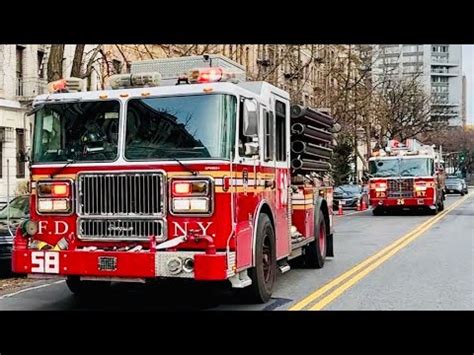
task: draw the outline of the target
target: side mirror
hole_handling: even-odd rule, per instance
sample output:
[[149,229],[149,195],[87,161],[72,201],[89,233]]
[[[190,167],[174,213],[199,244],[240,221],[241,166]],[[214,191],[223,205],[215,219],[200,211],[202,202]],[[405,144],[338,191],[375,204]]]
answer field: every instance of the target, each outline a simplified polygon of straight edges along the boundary
[[243,106],[243,135],[249,137],[258,137],[258,106],[256,100],[252,99],[245,99]]
[[251,157],[258,155],[259,151],[259,147],[258,142],[249,142],[244,144],[245,148],[245,156],[253,156]]

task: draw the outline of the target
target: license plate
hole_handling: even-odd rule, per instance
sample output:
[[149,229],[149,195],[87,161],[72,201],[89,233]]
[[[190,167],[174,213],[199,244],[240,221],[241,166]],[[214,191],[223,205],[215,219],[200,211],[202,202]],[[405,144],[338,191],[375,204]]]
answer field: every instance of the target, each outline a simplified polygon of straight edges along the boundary
[[117,268],[117,258],[115,257],[110,257],[106,256],[104,257],[98,257],[98,269],[101,271],[115,271]]
[[341,205],[345,205],[345,201],[341,201],[343,200],[340,201]]
[[454,192],[454,190],[449,190],[449,192]]

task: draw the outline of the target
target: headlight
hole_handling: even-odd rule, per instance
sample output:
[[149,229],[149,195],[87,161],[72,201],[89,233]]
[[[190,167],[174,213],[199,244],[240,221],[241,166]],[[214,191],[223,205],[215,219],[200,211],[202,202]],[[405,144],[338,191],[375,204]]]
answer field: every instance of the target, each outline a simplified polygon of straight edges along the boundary
[[173,198],[173,212],[189,212],[194,213],[198,212],[203,213],[207,213],[209,210],[209,199],[205,198]]
[[49,181],[41,181],[37,183],[37,211],[40,213],[48,213],[52,214],[57,213],[68,213],[72,211],[72,182],[68,180],[53,180]]
[[38,211],[43,213],[60,212],[69,212],[70,210],[70,205],[69,200],[65,199],[57,199],[43,198],[39,198],[38,201],[38,208],[37,206]]
[[211,214],[212,212],[213,185],[211,180],[199,178],[180,179],[176,178],[171,180],[170,193],[170,208],[172,213],[177,214]]

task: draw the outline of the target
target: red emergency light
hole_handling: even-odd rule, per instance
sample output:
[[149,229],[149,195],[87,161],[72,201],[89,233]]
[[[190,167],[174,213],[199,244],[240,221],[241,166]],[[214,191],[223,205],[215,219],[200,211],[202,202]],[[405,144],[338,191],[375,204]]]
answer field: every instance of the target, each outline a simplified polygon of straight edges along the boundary
[[205,68],[196,68],[191,70],[188,75],[188,79],[190,83],[207,83],[223,81],[227,81],[235,78],[235,74],[226,71],[222,68],[218,67],[209,67]]

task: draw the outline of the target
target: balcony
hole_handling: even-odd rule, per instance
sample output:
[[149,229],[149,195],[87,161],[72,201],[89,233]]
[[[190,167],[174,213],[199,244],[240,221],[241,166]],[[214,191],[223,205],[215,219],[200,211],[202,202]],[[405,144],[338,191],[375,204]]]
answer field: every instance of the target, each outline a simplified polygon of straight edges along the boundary
[[431,71],[431,75],[434,76],[441,76],[454,77],[459,75],[459,70],[452,70],[454,69],[449,70],[448,68],[433,68],[432,66]]
[[17,81],[16,91],[16,95],[19,101],[25,101],[32,100],[35,96],[40,95],[46,93],[46,89],[47,85],[46,79],[36,78],[18,78]]
[[439,53],[435,53],[437,54],[432,53],[431,60],[432,65],[441,64],[445,66],[459,66],[459,64],[449,62],[449,58],[448,53],[441,54]]

